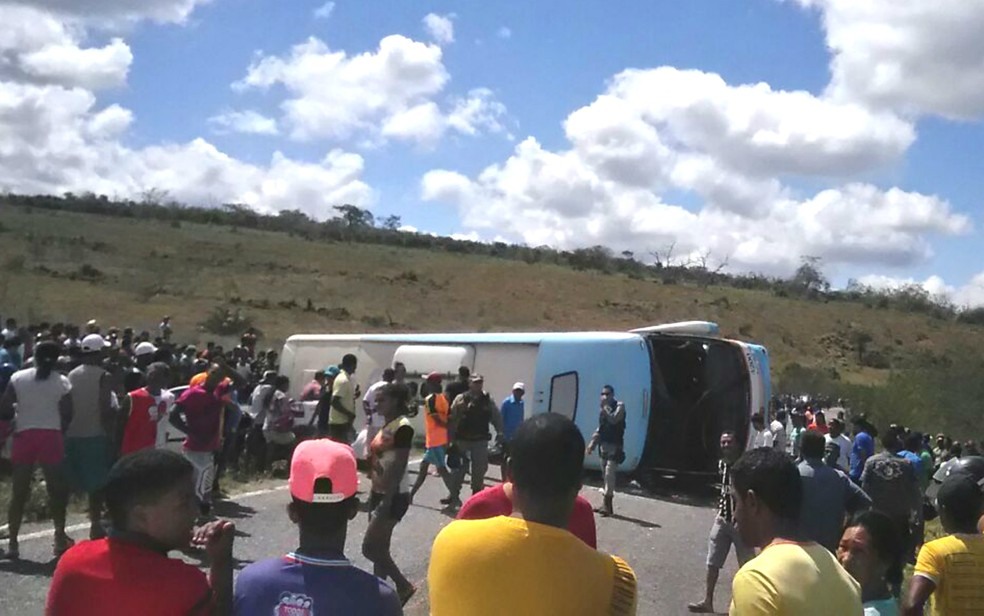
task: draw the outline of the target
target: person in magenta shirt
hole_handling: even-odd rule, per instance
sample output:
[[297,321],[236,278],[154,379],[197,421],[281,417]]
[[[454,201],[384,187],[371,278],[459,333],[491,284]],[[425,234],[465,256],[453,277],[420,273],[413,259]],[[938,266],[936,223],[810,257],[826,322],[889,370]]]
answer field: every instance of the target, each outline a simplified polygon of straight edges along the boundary
[[[469,498],[458,512],[457,519],[484,519],[500,516],[509,516],[513,513],[512,490],[512,484],[507,481],[499,485],[485,489]],[[569,531],[593,549],[597,549],[596,525],[592,506],[584,497],[577,495],[568,527]]]

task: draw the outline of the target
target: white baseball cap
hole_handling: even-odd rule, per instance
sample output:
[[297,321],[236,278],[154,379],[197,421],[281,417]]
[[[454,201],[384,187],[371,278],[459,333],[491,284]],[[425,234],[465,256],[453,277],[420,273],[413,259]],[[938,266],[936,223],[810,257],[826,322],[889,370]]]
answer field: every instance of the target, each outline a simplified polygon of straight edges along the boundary
[[81,351],[84,353],[91,353],[101,351],[110,346],[112,346],[103,337],[98,334],[91,334],[86,336],[85,336],[81,342]]
[[152,343],[144,341],[138,344],[134,349],[134,355],[138,357],[155,353],[157,349]]
[[520,390],[525,391],[525,384],[522,382],[518,382],[513,385],[512,391],[516,391],[514,390]]

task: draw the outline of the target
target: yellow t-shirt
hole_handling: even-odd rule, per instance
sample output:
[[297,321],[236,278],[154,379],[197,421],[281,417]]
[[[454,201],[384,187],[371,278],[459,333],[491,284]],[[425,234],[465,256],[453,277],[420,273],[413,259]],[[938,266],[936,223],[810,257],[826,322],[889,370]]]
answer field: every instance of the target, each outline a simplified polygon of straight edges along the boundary
[[632,615],[636,613],[636,578],[631,568],[621,559],[593,550],[568,531],[511,517],[500,516],[482,520],[460,520],[451,523],[440,532],[433,544],[428,574],[431,616],[498,616],[502,614],[554,614],[568,616]]
[[[333,384],[332,393],[332,398],[338,397],[341,399],[343,407],[348,411],[354,413],[355,407],[355,397],[354,386],[349,375],[345,371],[341,371],[335,379]],[[329,423],[334,425],[352,423],[355,418],[349,417],[332,407],[329,412]]]
[[825,548],[815,543],[777,542],[765,548],[757,557],[743,565],[734,578],[730,616],[862,616],[863,612],[859,585]]
[[984,535],[957,534],[944,537],[924,544],[919,553],[914,574],[925,577],[936,583],[936,588],[931,598],[929,616],[957,616],[983,613],[984,607]]

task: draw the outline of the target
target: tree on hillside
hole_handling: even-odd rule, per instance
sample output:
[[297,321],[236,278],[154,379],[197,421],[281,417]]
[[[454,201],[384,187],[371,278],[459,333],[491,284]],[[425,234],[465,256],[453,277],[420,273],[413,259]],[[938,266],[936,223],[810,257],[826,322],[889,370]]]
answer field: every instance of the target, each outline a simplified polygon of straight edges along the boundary
[[346,227],[350,229],[359,229],[370,228],[374,226],[375,218],[370,210],[347,204],[339,206],[334,206],[333,209],[339,212],[339,215]]
[[379,225],[383,228],[392,231],[398,231],[402,224],[402,220],[400,216],[396,215],[391,215],[379,218]]
[[810,295],[829,292],[830,288],[830,282],[824,275],[821,270],[822,264],[822,258],[815,256],[803,256],[801,259],[801,264],[797,269],[791,281],[792,286],[796,288],[805,294]]
[[869,345],[873,340],[873,336],[868,332],[860,328],[852,327],[849,335],[850,341],[853,347],[858,354],[858,365],[864,365],[864,359]]

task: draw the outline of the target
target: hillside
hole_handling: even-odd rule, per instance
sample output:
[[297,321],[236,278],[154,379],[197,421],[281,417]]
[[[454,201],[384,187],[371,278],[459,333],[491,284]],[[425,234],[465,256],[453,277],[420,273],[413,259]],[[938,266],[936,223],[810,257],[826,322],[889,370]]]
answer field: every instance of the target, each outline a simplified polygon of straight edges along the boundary
[[197,342],[224,338],[201,330],[198,325],[215,309],[241,310],[263,333],[262,346],[279,347],[288,335],[301,332],[558,330],[623,329],[667,321],[704,319],[718,322],[727,336],[761,342],[770,349],[777,375],[792,362],[835,372],[846,381],[870,383],[884,381],[889,363],[898,366],[913,356],[932,363],[958,347],[984,345],[984,327],[843,301],[828,302],[779,297],[769,292],[714,286],[703,288],[626,276],[482,256],[337,241],[313,241],[283,233],[215,225],[144,220],[4,205],[0,211],[0,261],[5,275],[0,280],[0,314],[31,320],[83,322],[94,317],[106,324],[152,329],[163,314],[172,314],[179,339]]

